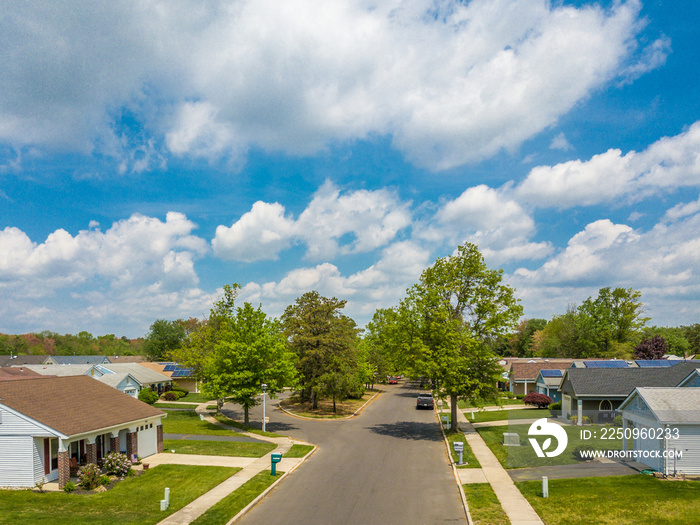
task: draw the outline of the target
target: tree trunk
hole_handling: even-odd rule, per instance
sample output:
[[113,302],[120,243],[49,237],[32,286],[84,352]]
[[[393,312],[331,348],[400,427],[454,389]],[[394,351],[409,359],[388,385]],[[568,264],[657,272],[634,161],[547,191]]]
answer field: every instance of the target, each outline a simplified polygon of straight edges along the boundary
[[336,407],[336,399],[334,395],[333,400],[333,412],[335,413],[337,412]]
[[246,404],[246,406],[244,406],[244,424],[246,427],[249,426],[249,408]]
[[455,433],[458,429],[457,418],[458,400],[456,395],[451,394],[450,398],[451,408],[451,418],[450,431]]
[[318,395],[312,388],[310,396],[311,394],[312,409],[317,409],[318,407]]
[[223,408],[223,399],[221,398],[217,398],[217,414],[221,414],[222,406]]

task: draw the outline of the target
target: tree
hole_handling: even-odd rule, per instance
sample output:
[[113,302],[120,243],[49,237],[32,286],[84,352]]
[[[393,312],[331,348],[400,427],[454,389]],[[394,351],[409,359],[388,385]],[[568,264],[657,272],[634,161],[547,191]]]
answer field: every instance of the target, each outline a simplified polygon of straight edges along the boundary
[[341,313],[347,301],[321,296],[318,292],[312,291],[303,295],[287,308],[281,318],[284,334],[292,351],[296,354],[297,359],[296,366],[298,374],[301,400],[311,400],[313,410],[318,408],[318,399],[324,396],[333,397],[334,409],[336,400],[342,400],[358,390],[362,385],[362,378],[358,368],[358,361],[356,353],[358,328],[353,320]]
[[665,354],[668,353],[669,346],[664,338],[656,335],[651,338],[645,338],[634,348],[634,355],[635,359],[644,360],[655,360],[662,359]]
[[535,392],[529,392],[523,399],[524,404],[536,406],[541,409],[541,408],[545,408],[552,404],[552,399],[547,395]]
[[176,322],[159,319],[152,324],[146,338],[145,349],[150,360],[155,361],[164,361],[171,359],[171,353],[179,348],[184,342],[186,335],[185,330]]
[[260,402],[261,385],[265,384],[267,394],[274,398],[284,387],[292,385],[295,373],[292,353],[288,349],[282,336],[278,321],[267,317],[260,307],[254,309],[251,304],[246,302],[242,308],[237,308],[235,317],[226,320],[221,328],[218,340],[213,351],[207,354],[202,367],[202,374],[207,380],[207,388],[231,399],[242,406],[244,410],[244,425],[249,425],[249,409]]
[[449,395],[451,400],[453,431],[457,420],[457,401],[459,396],[468,396],[479,399],[493,396],[502,373],[495,356],[488,348],[487,341],[513,328],[523,312],[512,288],[502,283],[503,270],[488,269],[477,247],[469,243],[459,247],[454,255],[439,259],[421,274],[420,281],[411,288],[401,308],[416,326],[415,333],[420,337],[410,340],[409,347],[417,367],[432,380],[438,395]]
[[543,329],[547,324],[546,319],[524,319],[518,326],[515,332],[508,339],[507,347],[509,355],[521,357],[532,357],[533,353],[533,344],[534,346],[533,334],[538,331]]

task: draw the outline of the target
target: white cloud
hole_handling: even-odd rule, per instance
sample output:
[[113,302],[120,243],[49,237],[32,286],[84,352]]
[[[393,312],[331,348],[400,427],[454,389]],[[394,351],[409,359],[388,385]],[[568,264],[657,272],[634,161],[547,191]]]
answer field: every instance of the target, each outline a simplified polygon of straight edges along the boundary
[[539,166],[532,169],[525,180],[514,189],[514,196],[521,201],[542,207],[552,206],[562,209],[577,206],[585,206],[617,201],[622,198],[634,202],[660,191],[670,191],[680,187],[700,186],[700,122],[696,122],[687,130],[673,137],[665,137],[652,144],[645,150],[639,153],[632,151],[624,155],[618,149],[611,149],[604,153],[594,156],[588,161],[574,160],[552,166]]
[[283,205],[258,202],[231,227],[218,226],[212,243],[215,254],[222,258],[249,262],[277,258],[279,252],[290,246],[292,242],[303,242],[307,247],[307,258],[312,260],[331,259],[340,254],[365,253],[384,246],[395,238],[399,231],[410,225],[411,217],[407,203],[401,203],[395,194],[385,189],[372,191],[360,190],[343,194],[331,182],[326,182],[316,193],[307,207],[296,220],[285,216],[285,209]]
[[574,148],[569,142],[563,132],[562,132],[552,139],[549,148],[557,150],[568,151]]
[[[623,72],[629,79],[663,63],[669,42],[662,38],[644,51],[634,67],[636,33],[640,30],[638,1],[616,2],[610,10],[597,6],[574,7],[527,0],[498,0],[448,1],[438,5],[429,0],[392,0],[383,3],[258,0],[254,2],[133,3],[116,1],[107,6],[84,3],[9,4],[0,23],[0,61],[5,65],[0,80],[0,141],[18,148],[28,145],[92,152],[96,148],[119,159],[124,169],[137,171],[162,162],[161,149],[166,148],[173,154],[241,162],[249,147],[300,155],[315,153],[333,142],[361,139],[377,134],[391,136],[395,147],[414,163],[433,169],[444,169],[513,149],[554,122],[590,93]],[[123,112],[139,122],[135,144],[121,136]],[[149,162],[137,160],[124,148],[140,150]],[[149,140],[166,138],[163,148]]]

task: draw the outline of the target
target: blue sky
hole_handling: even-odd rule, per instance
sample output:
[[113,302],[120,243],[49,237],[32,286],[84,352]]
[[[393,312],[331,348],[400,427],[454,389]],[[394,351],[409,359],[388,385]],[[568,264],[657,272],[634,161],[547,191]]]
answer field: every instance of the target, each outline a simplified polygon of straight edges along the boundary
[[700,317],[700,130],[698,2],[621,2],[445,1],[257,2],[65,2],[30,2],[5,5],[0,22],[0,319],[0,333],[46,331],[142,336],[156,318],[203,317],[225,283],[240,282],[242,296],[276,317],[301,294],[311,290],[348,300],[346,312],[364,326],[376,308],[394,306],[426,267],[464,242],[477,243],[490,266],[504,268],[506,281],[516,288],[527,318],[550,318],[610,285],[639,289],[652,324],[672,326],[697,322]]

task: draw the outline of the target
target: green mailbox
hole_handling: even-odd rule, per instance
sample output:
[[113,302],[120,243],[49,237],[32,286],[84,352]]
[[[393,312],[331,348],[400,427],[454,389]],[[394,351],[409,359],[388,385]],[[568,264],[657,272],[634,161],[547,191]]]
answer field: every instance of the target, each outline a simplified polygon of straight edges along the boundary
[[271,456],[271,475],[274,476],[276,475],[276,464],[280,462],[282,458],[282,454],[280,453],[272,453]]

